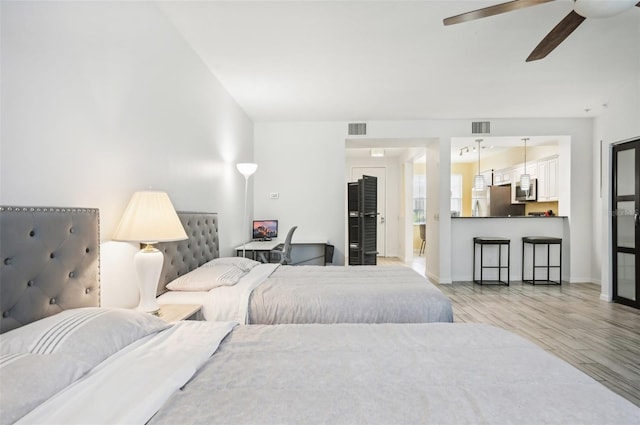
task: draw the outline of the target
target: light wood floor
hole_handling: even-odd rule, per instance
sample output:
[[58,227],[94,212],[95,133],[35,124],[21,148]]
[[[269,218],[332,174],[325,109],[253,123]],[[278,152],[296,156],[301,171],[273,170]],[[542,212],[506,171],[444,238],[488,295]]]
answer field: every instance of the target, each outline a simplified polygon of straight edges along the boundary
[[[640,310],[599,300],[600,286],[590,283],[564,283],[560,286],[535,286],[512,281],[510,286],[485,285],[481,286],[468,281],[445,285],[435,285],[452,300],[455,322],[475,322],[492,324],[521,335],[576,367],[640,407]],[[405,264],[424,274],[424,258],[418,258],[411,264]],[[400,260],[387,258],[378,260],[378,265],[403,264]]]

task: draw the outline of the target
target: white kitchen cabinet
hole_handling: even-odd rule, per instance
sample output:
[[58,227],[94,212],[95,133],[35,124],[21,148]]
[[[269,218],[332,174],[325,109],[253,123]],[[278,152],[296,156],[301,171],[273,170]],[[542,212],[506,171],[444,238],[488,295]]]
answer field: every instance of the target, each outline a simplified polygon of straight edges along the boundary
[[500,185],[504,184],[509,183],[512,181],[512,170],[513,169],[510,168],[506,169],[494,170],[494,185]]
[[558,186],[559,182],[558,163],[558,157],[555,157],[548,160],[548,192],[550,201],[557,201],[558,199],[559,191]]
[[541,202],[554,201],[558,201],[558,156],[547,158],[538,161],[537,166],[537,200]]

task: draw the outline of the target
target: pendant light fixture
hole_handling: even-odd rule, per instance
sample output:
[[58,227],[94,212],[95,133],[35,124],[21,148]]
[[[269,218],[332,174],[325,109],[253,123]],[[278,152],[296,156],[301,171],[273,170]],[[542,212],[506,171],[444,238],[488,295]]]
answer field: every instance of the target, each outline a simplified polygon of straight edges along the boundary
[[478,173],[474,178],[474,188],[476,191],[480,191],[485,189],[485,183],[484,176],[481,175],[480,168],[480,155],[481,145],[480,145],[483,140],[484,139],[475,139],[478,144],[477,151],[478,149]]
[[523,138],[524,146],[524,173],[521,175],[520,180],[520,188],[528,194],[530,187],[531,179],[529,174],[527,174],[526,167],[527,160],[526,157],[526,145],[529,138]]

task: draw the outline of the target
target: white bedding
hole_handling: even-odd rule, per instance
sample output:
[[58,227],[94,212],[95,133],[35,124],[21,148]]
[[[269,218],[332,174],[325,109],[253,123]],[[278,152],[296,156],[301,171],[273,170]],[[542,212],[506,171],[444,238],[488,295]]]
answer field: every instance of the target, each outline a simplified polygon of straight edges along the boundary
[[266,279],[280,264],[275,264],[261,264],[253,268],[233,286],[222,286],[206,291],[169,291],[161,295],[157,300],[159,304],[201,304],[204,319],[208,321],[234,321],[244,324],[248,321],[248,305],[252,291]]
[[188,321],[176,323],[162,332],[144,337],[110,357],[82,378],[20,419],[16,424],[143,424],[159,409],[174,392],[184,385],[215,351],[222,340],[236,324],[232,322],[209,322]]
[[577,424],[639,424],[640,409],[575,368],[517,335],[489,325],[435,323],[406,324],[260,325],[238,326],[234,323],[200,322],[178,322],[168,329],[140,339],[107,359],[88,374],[19,420],[19,424],[226,424],[417,424]]
[[225,424],[349,424],[532,425],[547,424],[568,425],[639,424],[640,409],[582,372],[519,336],[499,328],[477,324],[421,323],[416,324],[253,325],[237,327],[223,342],[212,358],[184,389],[176,393],[150,421],[150,425]]
[[[168,291],[158,298],[159,304],[202,304],[204,320],[215,321],[230,320],[245,324],[327,323],[410,323],[453,322],[453,312],[450,300],[435,286],[410,268],[365,266],[352,267],[290,266],[280,266],[276,264],[259,264],[232,286],[220,286],[207,291]],[[206,277],[207,268],[195,269],[202,272],[200,278]]]

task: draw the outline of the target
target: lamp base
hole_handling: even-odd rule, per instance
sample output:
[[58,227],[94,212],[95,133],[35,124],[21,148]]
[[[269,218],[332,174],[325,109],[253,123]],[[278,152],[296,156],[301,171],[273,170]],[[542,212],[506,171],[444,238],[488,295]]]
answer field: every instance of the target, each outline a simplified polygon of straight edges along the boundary
[[140,251],[135,255],[134,260],[139,283],[140,299],[137,310],[150,313],[157,312],[160,307],[156,300],[157,287],[162,269],[164,257],[161,251],[148,244]]

